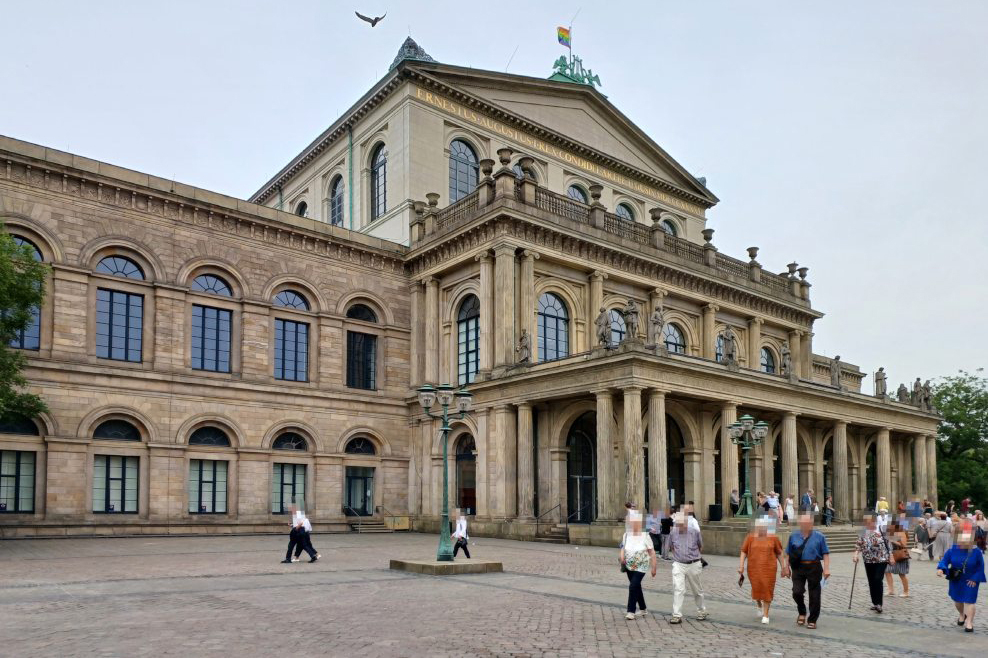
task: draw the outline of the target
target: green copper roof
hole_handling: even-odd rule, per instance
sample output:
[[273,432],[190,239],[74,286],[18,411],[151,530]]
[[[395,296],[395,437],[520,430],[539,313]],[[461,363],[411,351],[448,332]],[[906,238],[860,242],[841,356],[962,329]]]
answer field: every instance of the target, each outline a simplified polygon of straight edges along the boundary
[[408,60],[412,60],[430,62],[438,62],[433,58],[409,36],[400,47],[396,56],[389,68],[389,71],[395,68],[403,61]]

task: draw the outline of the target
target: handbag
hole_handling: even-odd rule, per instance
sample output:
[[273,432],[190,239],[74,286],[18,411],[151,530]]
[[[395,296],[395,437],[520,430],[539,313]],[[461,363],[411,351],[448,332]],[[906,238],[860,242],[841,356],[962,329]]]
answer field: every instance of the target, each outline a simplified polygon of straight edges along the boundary
[[901,542],[893,540],[899,547],[892,551],[892,556],[896,562],[908,560],[910,559],[910,552],[908,548],[908,539],[907,537]]
[[968,554],[961,568],[949,567],[946,574],[946,579],[952,582],[960,580],[962,577],[966,568],[968,561],[974,549],[968,549]]

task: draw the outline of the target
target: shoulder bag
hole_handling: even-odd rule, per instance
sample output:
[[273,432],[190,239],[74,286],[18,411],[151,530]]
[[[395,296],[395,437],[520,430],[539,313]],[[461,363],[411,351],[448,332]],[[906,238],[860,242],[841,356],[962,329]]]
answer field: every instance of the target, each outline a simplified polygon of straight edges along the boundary
[[961,568],[949,567],[946,574],[946,579],[951,582],[959,580],[963,577],[969,559],[974,549],[968,549],[968,554]]

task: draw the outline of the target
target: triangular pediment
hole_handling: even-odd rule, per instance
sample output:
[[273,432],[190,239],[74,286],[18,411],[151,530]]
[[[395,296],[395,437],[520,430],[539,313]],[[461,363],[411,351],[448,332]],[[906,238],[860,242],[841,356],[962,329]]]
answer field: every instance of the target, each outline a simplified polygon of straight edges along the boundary
[[470,69],[441,64],[430,64],[415,62],[412,66],[452,87],[585,146],[645,174],[666,182],[687,192],[716,204],[717,198],[647,135],[627,118],[599,92],[587,85]]

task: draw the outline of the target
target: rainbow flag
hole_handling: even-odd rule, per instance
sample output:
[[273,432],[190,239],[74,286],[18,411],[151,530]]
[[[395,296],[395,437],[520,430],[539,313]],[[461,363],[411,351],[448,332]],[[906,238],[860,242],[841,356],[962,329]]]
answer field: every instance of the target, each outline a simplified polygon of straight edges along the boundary
[[558,42],[562,45],[567,47],[571,47],[570,32],[568,28],[561,27],[557,27],[557,34]]

